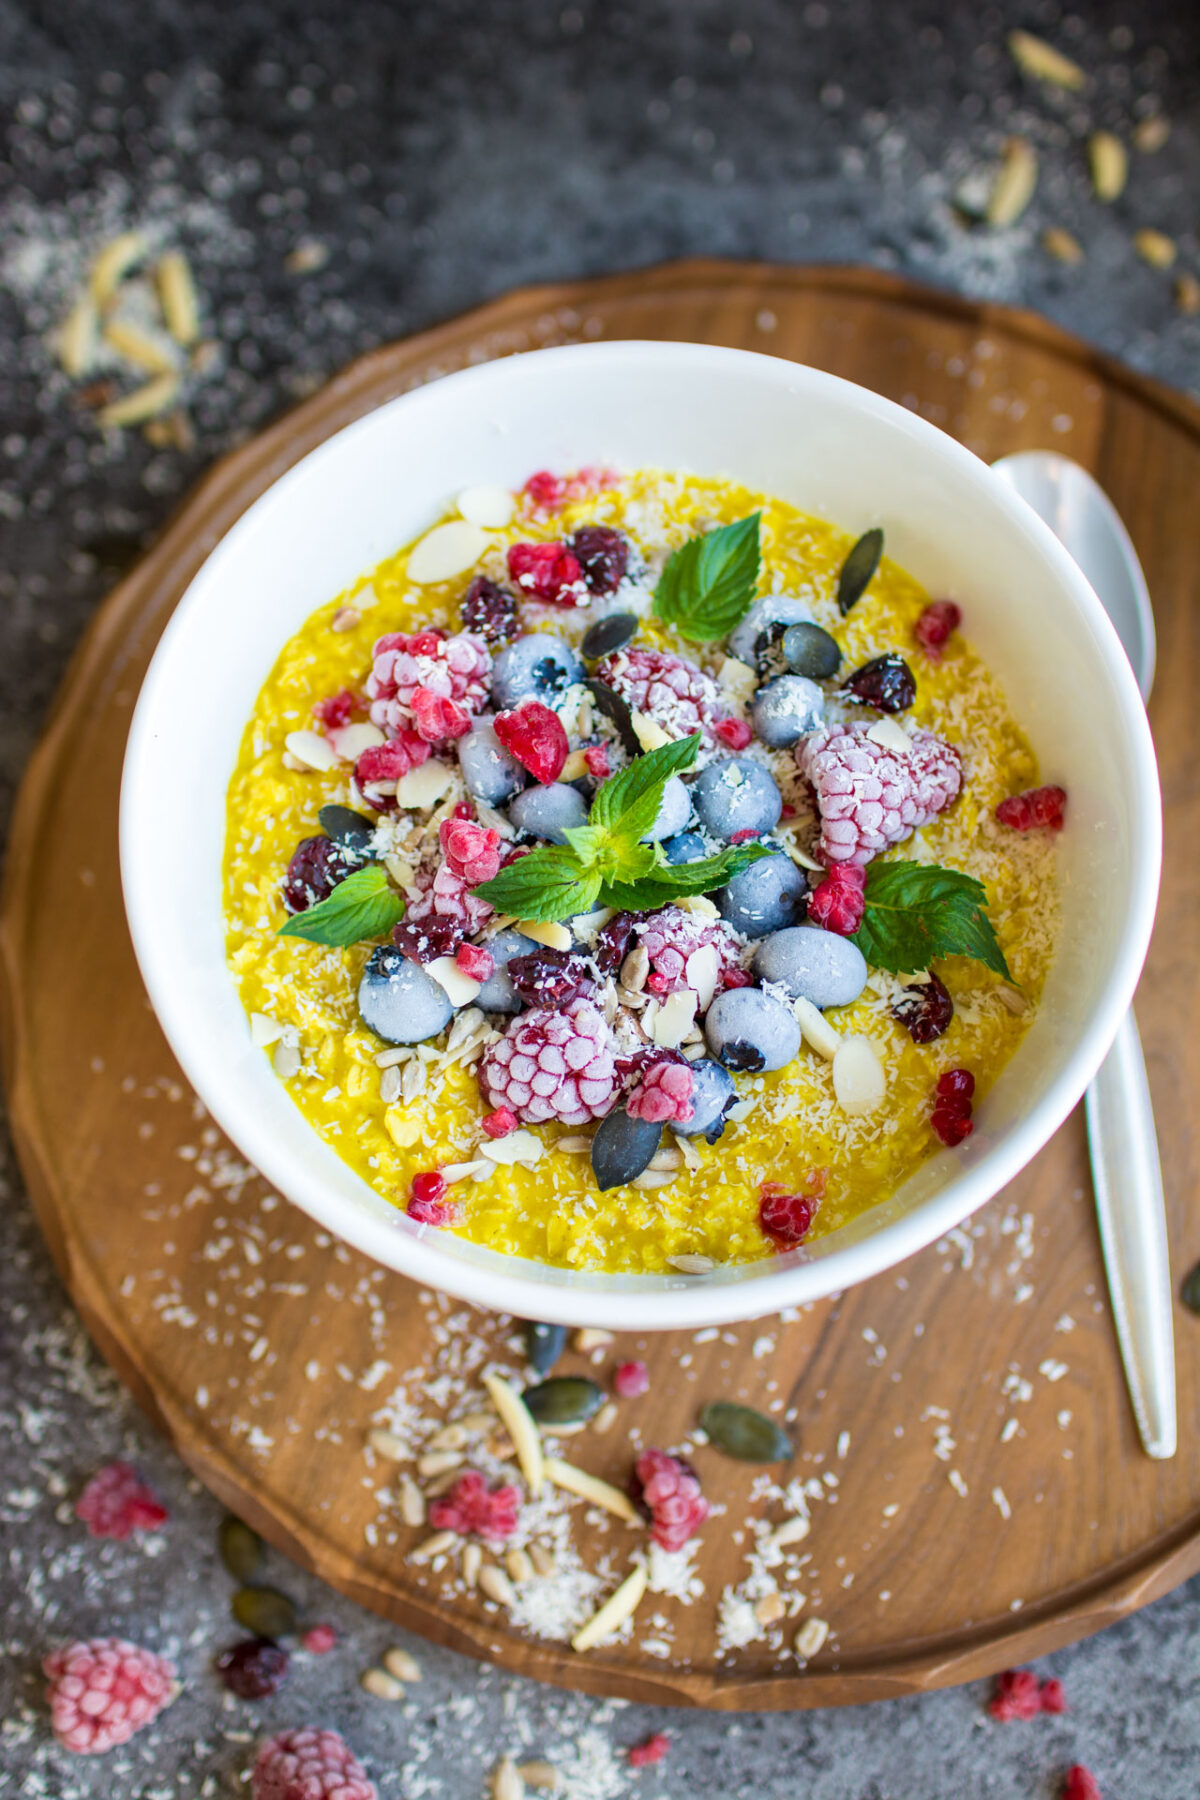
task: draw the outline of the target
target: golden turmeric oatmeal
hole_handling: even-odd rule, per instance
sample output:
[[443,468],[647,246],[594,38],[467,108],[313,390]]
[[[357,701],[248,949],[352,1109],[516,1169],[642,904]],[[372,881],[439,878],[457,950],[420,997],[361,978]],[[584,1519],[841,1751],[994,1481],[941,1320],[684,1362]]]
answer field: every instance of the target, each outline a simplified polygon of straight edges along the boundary
[[470,488],[444,522],[313,614],[286,645],[259,696],[229,789],[225,889],[229,962],[255,1036],[311,1125],[370,1185],[425,1228],[450,1230],[497,1250],[574,1268],[653,1272],[696,1257],[740,1263],[788,1251],[886,1199],[927,1156],[987,1126],[986,1092],[1030,1024],[1054,946],[1055,851],[1066,795],[1037,785],[1037,761],[996,683],[969,647],[970,597],[936,602],[882,554],[882,531],[860,538],[728,482],[670,473],[586,470],[567,478],[539,472],[516,494]]

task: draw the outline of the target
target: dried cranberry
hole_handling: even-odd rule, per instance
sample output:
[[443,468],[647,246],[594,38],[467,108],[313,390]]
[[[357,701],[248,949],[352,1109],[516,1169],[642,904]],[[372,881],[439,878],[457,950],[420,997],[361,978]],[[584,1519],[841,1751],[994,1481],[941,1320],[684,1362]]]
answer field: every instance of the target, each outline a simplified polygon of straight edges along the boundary
[[557,713],[534,699],[514,709],[497,715],[494,726],[495,732],[502,745],[543,785],[557,780],[567,759],[569,744],[565,729]]
[[954,601],[940,600],[930,603],[923,611],[915,624],[914,633],[918,644],[931,662],[940,662],[943,647],[962,621],[961,609]]
[[219,1655],[215,1666],[225,1686],[238,1697],[251,1700],[263,1698],[277,1691],[286,1677],[290,1659],[287,1651],[269,1639],[253,1638],[236,1644]]
[[634,930],[640,915],[629,912],[618,912],[603,926],[597,935],[593,948],[593,957],[600,970],[606,974],[612,974],[619,970],[630,949]]
[[455,954],[465,934],[465,923],[453,917],[430,913],[418,920],[403,920],[393,929],[393,941],[407,958],[424,966],[444,956]]
[[622,534],[610,527],[602,525],[585,525],[576,530],[566,541],[567,548],[577,559],[587,586],[594,595],[605,595],[615,591],[624,577],[628,565],[629,544]]
[[492,644],[506,642],[518,633],[518,604],[515,596],[488,577],[480,575],[473,580],[466,591],[461,604],[462,625],[465,631],[476,633]]
[[595,987],[595,977],[589,960],[578,952],[556,950],[546,947],[511,959],[506,966],[507,978],[526,1005],[542,1008],[556,1008],[569,1003]]
[[946,1147],[955,1147],[974,1131],[974,1123],[970,1115],[942,1106],[936,1106],[931,1115],[930,1122],[935,1134]]
[[939,977],[931,973],[924,982],[908,986],[893,1002],[891,1010],[895,1019],[906,1028],[913,1042],[920,1045],[931,1043],[941,1037],[948,1028],[954,1014],[954,1004],[951,996]]
[[999,823],[1019,831],[1041,828],[1061,830],[1064,824],[1067,795],[1065,790],[1058,786],[1047,786],[1028,790],[1004,800],[996,808],[995,815]]
[[916,696],[916,681],[909,664],[897,653],[891,652],[872,659],[851,674],[843,685],[843,692],[853,700],[886,713],[898,713],[912,706]]
[[960,1104],[970,1102],[973,1097],[975,1089],[975,1078],[971,1072],[962,1068],[955,1068],[944,1073],[939,1077],[936,1090],[939,1098]]
[[324,835],[302,840],[290,858],[283,888],[283,901],[289,913],[299,913],[326,899],[343,880],[363,864],[363,858]]
[[1052,1677],[1042,1683],[1030,1669],[1006,1670],[998,1676],[996,1688],[986,1707],[990,1717],[1002,1722],[1031,1719],[1042,1713],[1061,1714],[1067,1710],[1062,1682]]
[[627,1752],[627,1760],[631,1767],[637,1768],[655,1765],[664,1759],[670,1749],[670,1738],[664,1733],[658,1732],[637,1745],[630,1747]]

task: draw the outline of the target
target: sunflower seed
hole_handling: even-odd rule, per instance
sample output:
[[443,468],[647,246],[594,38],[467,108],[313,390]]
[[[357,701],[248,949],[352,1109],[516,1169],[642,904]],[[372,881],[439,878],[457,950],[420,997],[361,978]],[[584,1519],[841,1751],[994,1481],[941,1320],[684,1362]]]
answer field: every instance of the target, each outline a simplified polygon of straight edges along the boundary
[[406,1105],[417,1099],[426,1089],[428,1077],[427,1065],[416,1058],[412,1058],[402,1066],[401,1085],[401,1098]]
[[1016,988],[1001,984],[995,991],[999,1000],[1010,1012],[1018,1016],[1022,1015],[1028,1011],[1029,1003],[1025,995]]
[[1085,253],[1078,240],[1068,231],[1061,227],[1048,227],[1043,233],[1041,243],[1047,253],[1064,264],[1077,265],[1083,262]]
[[440,1476],[461,1466],[463,1461],[462,1455],[456,1451],[438,1451],[419,1456],[416,1466],[418,1475],[424,1478]]
[[875,574],[882,556],[884,544],[884,534],[881,528],[871,528],[860,537],[847,555],[840,572],[837,591],[837,601],[840,612],[844,617],[859,600]]
[[379,1086],[380,1100],[389,1105],[401,1099],[402,1091],[402,1073],[398,1066],[394,1065],[382,1070]]
[[505,1560],[508,1573],[513,1581],[519,1584],[532,1578],[534,1571],[532,1562],[526,1550],[520,1547],[515,1547],[507,1553]]
[[164,374],[155,377],[126,395],[101,408],[96,417],[101,429],[108,430],[142,423],[166,411],[174,404],[179,392],[180,380],[178,374]]
[[422,1676],[421,1668],[413,1656],[406,1650],[400,1647],[392,1647],[385,1652],[382,1659],[383,1667],[398,1680],[409,1682],[421,1681]]
[[600,1433],[606,1433],[615,1422],[618,1416],[618,1409],[614,1403],[610,1401],[603,1405],[592,1420],[592,1431]]
[[372,1667],[365,1671],[360,1677],[360,1687],[374,1697],[389,1702],[397,1702],[405,1696],[403,1684],[381,1668]]
[[159,338],[127,320],[115,318],[108,321],[103,332],[104,339],[127,362],[140,369],[156,374],[170,374],[176,371],[176,358],[170,347]]
[[93,262],[89,277],[89,292],[96,305],[103,307],[112,297],[120,283],[132,267],[146,254],[147,241],[139,231],[128,231],[112,239],[99,253]]
[[376,1452],[390,1460],[398,1462],[406,1460],[409,1454],[408,1448],[400,1438],[386,1428],[374,1428],[368,1433],[367,1442]]
[[57,339],[57,354],[61,367],[68,376],[77,378],[86,374],[92,365],[97,347],[98,315],[96,306],[90,295],[84,293],[76,301],[59,329]]
[[562,1784],[561,1774],[553,1764],[540,1759],[519,1764],[518,1770],[527,1786],[552,1791],[557,1790]]
[[559,1151],[570,1155],[589,1154],[591,1147],[591,1138],[581,1134],[569,1134],[556,1140],[554,1148]]
[[481,1546],[473,1542],[468,1542],[463,1549],[461,1559],[461,1572],[463,1581],[467,1588],[473,1589],[476,1585],[483,1561],[483,1554]]
[[1036,79],[1072,90],[1077,90],[1085,84],[1084,70],[1075,62],[1046,41],[1024,30],[1015,30],[1008,35],[1008,49],[1022,72]]
[[995,179],[985,211],[987,225],[998,229],[1013,225],[1028,206],[1036,187],[1038,170],[1036,154],[1027,139],[1013,136],[1006,141],[1003,161]]
[[199,304],[192,272],[187,258],[180,251],[169,251],[160,258],[155,273],[163,316],[173,339],[182,347],[191,347],[199,337]]
[[644,946],[638,944],[625,958],[620,969],[620,983],[628,992],[639,993],[644,989],[650,972],[650,957]]
[[399,1506],[401,1517],[404,1523],[412,1527],[419,1527],[425,1523],[426,1515],[426,1507],[425,1498],[415,1481],[407,1474],[402,1477],[399,1492]]
[[810,1520],[802,1515],[795,1515],[782,1523],[772,1532],[768,1541],[773,1547],[781,1549],[804,1540],[810,1534]]
[[1173,239],[1164,233],[1153,228],[1143,228],[1134,234],[1133,243],[1138,254],[1152,266],[1161,269],[1169,268],[1175,261],[1177,254],[1177,247]]
[[505,1607],[511,1607],[516,1601],[516,1592],[507,1574],[493,1564],[486,1564],[480,1569],[477,1579],[477,1586],[488,1598]]
[[774,1421],[746,1406],[734,1402],[717,1401],[706,1406],[700,1414],[700,1424],[711,1442],[738,1460],[756,1463],[766,1463],[790,1460],[795,1453],[791,1441]]
[[451,1549],[458,1540],[457,1533],[451,1530],[444,1530],[433,1534],[414,1549],[410,1554],[410,1561],[421,1563],[431,1561]]
[[712,1258],[698,1253],[681,1253],[667,1258],[671,1265],[681,1273],[693,1275],[707,1274],[717,1265]]
[[1177,277],[1174,288],[1175,301],[1177,309],[1186,316],[1193,316],[1200,312],[1200,279],[1190,272],[1184,272]]
[[800,1661],[806,1661],[818,1654],[828,1637],[830,1628],[828,1622],[818,1617],[810,1617],[798,1631],[794,1641],[795,1652]]
[[1101,130],[1093,133],[1088,144],[1089,163],[1093,188],[1096,195],[1102,202],[1111,202],[1118,198],[1126,185],[1128,170],[1128,158],[1124,145],[1112,132]]
[[1132,136],[1134,144],[1138,151],[1147,154],[1154,153],[1163,148],[1169,138],[1171,129],[1169,121],[1160,114],[1152,114],[1138,123],[1133,129]]

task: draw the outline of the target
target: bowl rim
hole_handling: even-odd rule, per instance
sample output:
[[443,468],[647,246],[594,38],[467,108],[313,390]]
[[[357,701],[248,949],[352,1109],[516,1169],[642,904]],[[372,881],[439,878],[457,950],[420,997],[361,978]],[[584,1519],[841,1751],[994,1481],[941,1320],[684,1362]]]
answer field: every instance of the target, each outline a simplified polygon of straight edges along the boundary
[[[568,1325],[583,1322],[620,1329],[667,1330],[738,1322],[823,1298],[884,1272],[935,1242],[1004,1188],[1054,1135],[1094,1077],[1130,1004],[1152,935],[1161,860],[1161,808],[1152,738],[1136,680],[1104,608],[1073,559],[1038,515],[976,455],[925,419],[859,384],[804,363],[725,346],[654,340],[612,340],[527,351],[457,371],[387,401],[330,435],[271,482],[209,552],[171,614],[143,680],[130,726],[122,773],[119,828],[121,880],[135,955],[156,1016],[185,1074],[217,1123],[267,1181],[334,1236],[409,1279],[494,1310]],[[202,585],[214,559],[229,551],[267,505],[279,506],[290,483],[379,416],[447,387],[485,386],[532,362],[623,364],[627,373],[663,359],[796,385],[903,429],[933,459],[949,465],[1031,547],[1085,618],[1120,699],[1122,720],[1136,750],[1128,769],[1134,839],[1129,852],[1141,874],[1104,989],[1076,1048],[1021,1119],[977,1161],[912,1210],[822,1259],[806,1260],[802,1253],[699,1275],[618,1276],[567,1270],[489,1251],[476,1260],[440,1249],[437,1232],[346,1205],[311,1169],[291,1157],[223,1073],[218,1053],[195,1030],[160,944],[145,882],[144,770],[157,716],[175,678],[174,646],[203,603]]]

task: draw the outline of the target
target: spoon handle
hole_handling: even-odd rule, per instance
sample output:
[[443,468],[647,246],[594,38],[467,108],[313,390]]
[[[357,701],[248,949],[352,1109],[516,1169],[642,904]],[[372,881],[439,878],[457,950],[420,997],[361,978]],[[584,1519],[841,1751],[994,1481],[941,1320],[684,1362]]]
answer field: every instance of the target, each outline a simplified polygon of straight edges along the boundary
[[1147,1454],[1156,1459],[1172,1458],[1176,1450],[1176,1403],[1171,1286],[1162,1177],[1146,1068],[1133,1010],[1124,1017],[1107,1057],[1086,1095],[1086,1113],[1097,1214],[1115,1324],[1137,1425]]

